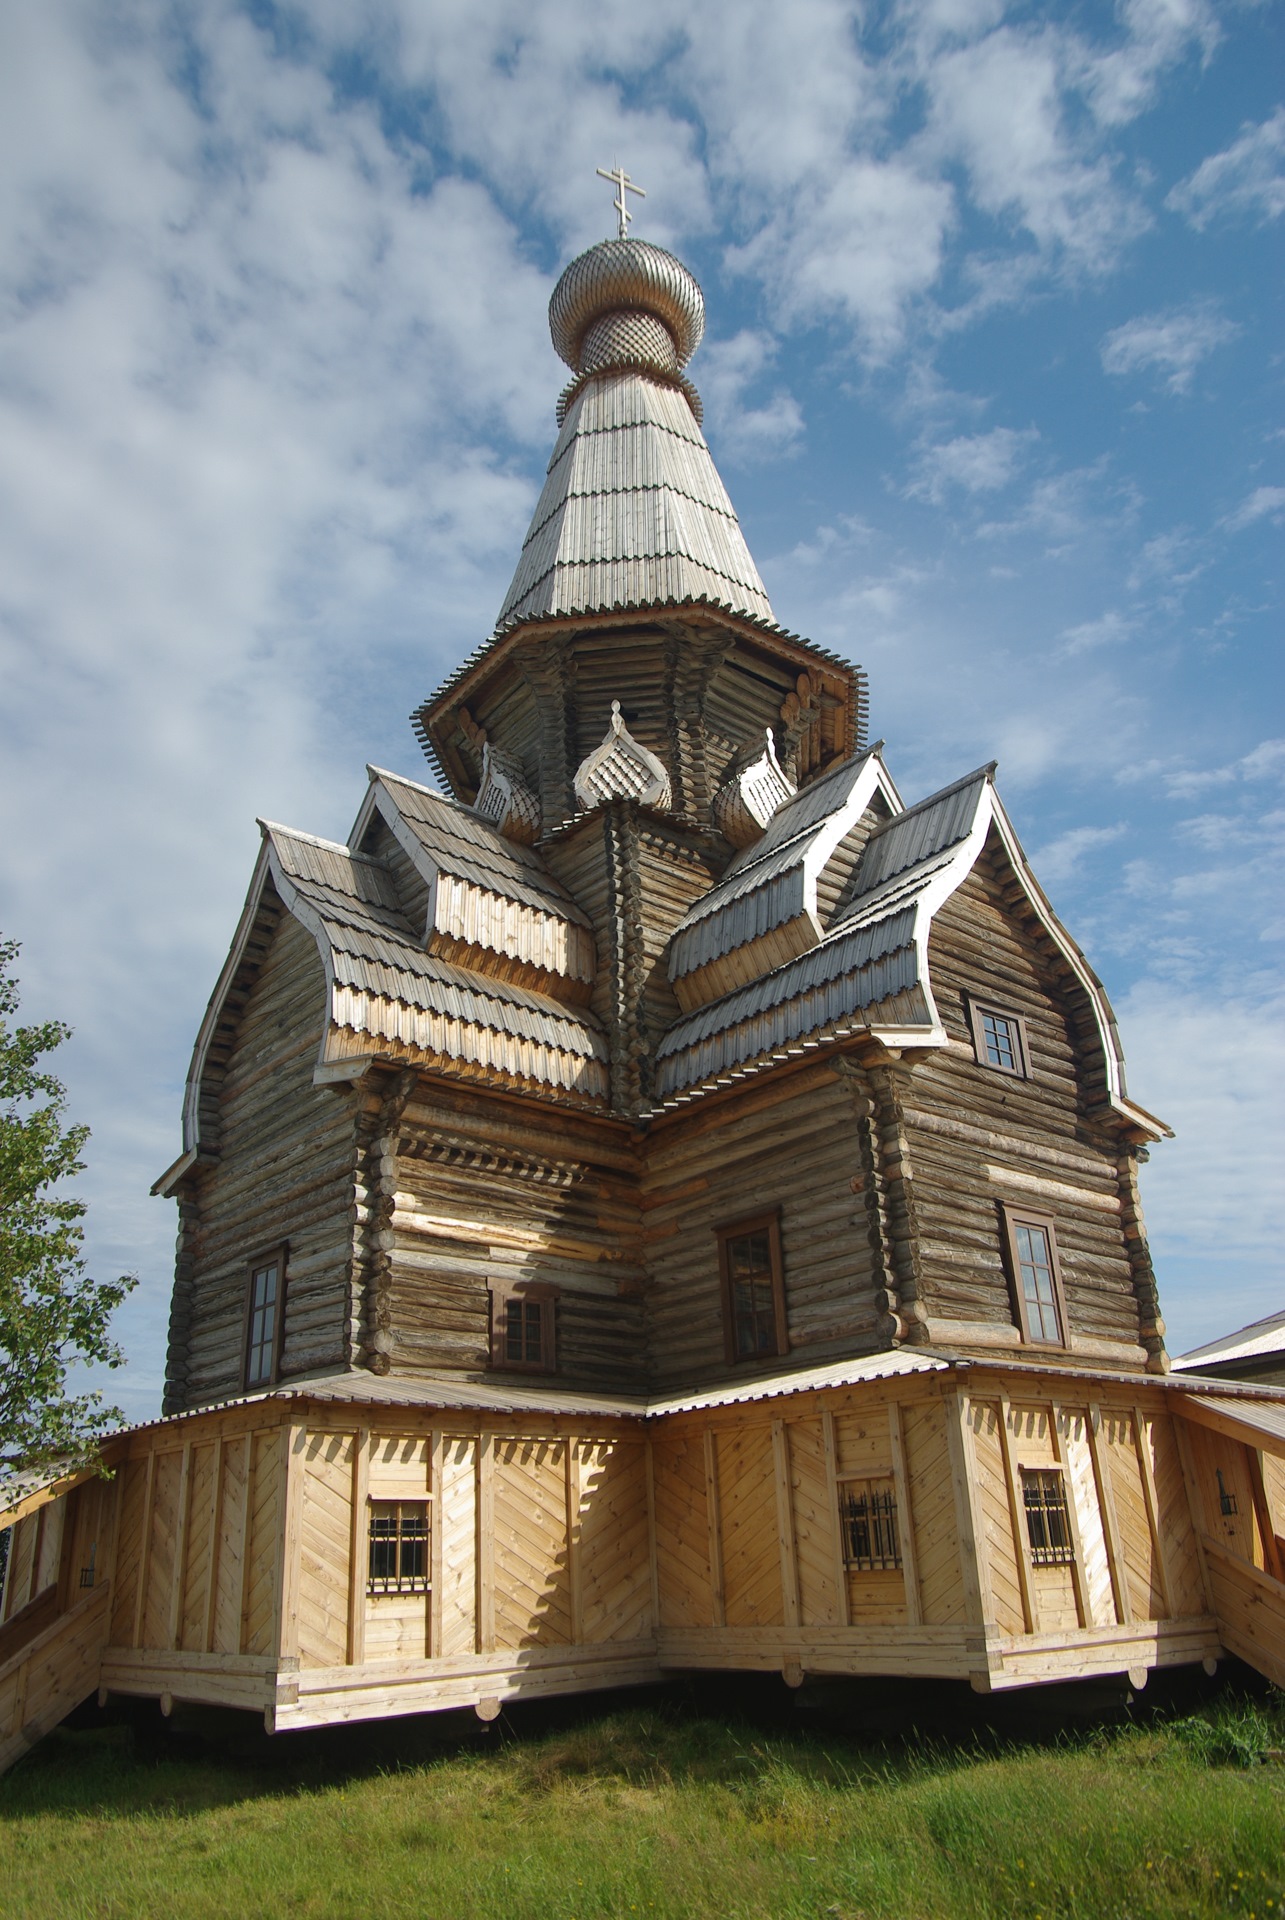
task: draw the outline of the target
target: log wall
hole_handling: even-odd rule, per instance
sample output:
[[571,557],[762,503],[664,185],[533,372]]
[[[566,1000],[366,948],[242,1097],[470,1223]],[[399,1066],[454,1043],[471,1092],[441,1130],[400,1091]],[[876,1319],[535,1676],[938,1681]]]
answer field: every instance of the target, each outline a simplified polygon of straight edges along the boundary
[[350,1215],[353,1194],[356,1106],[347,1089],[316,1089],[312,1081],[325,1016],[326,994],[321,964],[312,937],[292,917],[282,915],[245,1003],[218,1090],[220,1157],[191,1176],[181,1204],[180,1264],[184,1275],[181,1322],[172,1332],[167,1404],[171,1410],[199,1405],[242,1390],[249,1262],[287,1242],[286,1299],[281,1371],[284,1377],[346,1362],[352,1353],[352,1253]]
[[[1131,1186],[1132,1164],[1096,1130],[1090,1114],[1103,1097],[1099,1041],[1084,1031],[1082,997],[1011,904],[1000,858],[985,852],[968,878],[935,916],[928,949],[934,995],[951,1044],[896,1075],[914,1183],[920,1319],[948,1323],[938,1336],[966,1340],[969,1327],[981,1340],[1018,1343],[1017,1321],[1002,1252],[1001,1201],[1030,1207],[1054,1217],[1072,1346],[1088,1356],[1144,1361],[1140,1282],[1150,1286],[1150,1269]],[[1029,1043],[1030,1077],[1025,1079],[981,1066],[975,1059],[965,1000],[968,992],[1023,1018]]]

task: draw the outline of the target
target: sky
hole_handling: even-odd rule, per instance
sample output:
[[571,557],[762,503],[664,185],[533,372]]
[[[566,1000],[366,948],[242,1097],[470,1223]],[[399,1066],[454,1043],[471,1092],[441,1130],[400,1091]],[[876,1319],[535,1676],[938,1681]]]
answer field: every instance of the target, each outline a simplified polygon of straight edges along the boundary
[[707,337],[689,370],[705,401],[707,434],[781,622],[868,669],[872,726],[908,803],[995,757],[1000,790],[1038,875],[1105,982],[1122,1026],[1131,1095],[1176,1129],[1145,1170],[1144,1200],[1174,1354],[1285,1305],[1279,1223],[1285,1059],[1281,530],[1285,515],[1280,238],[1285,192],[1281,9],[1178,0],[1024,7],[997,0],[702,0],[308,0],[44,0],[0,14],[0,933],[22,940],[23,1018],[65,1018],[76,1031],[58,1056],[73,1115],[93,1128],[83,1177],[91,1270],[140,1276],[117,1327],[131,1360],[106,1384],[132,1418],[155,1411],[161,1388],[176,1209],[147,1191],[178,1151],[181,1092],[196,1028],[230,942],[258,848],[257,815],[344,840],[374,764],[428,778],[406,716],[494,625],[552,447],[562,368],[548,340],[546,301],[565,261],[614,229],[610,189],[594,171],[621,162],[646,190],[633,231],[681,254],[706,291]]

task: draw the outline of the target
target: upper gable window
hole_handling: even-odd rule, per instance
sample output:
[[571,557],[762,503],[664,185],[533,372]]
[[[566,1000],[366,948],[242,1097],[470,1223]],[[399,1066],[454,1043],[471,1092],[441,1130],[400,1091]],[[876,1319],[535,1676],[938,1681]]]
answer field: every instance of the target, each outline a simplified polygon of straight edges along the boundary
[[979,1064],[996,1071],[1024,1078],[1030,1074],[1030,1059],[1025,1022],[1021,1015],[975,998],[971,994],[966,997],[966,1006],[976,1058]]
[[271,1385],[276,1380],[279,1362],[285,1291],[285,1249],[281,1248],[251,1264],[248,1282],[244,1384],[247,1390]]
[[775,1212],[739,1221],[717,1230],[723,1299],[726,1357],[730,1363],[781,1354],[788,1350],[779,1220]]

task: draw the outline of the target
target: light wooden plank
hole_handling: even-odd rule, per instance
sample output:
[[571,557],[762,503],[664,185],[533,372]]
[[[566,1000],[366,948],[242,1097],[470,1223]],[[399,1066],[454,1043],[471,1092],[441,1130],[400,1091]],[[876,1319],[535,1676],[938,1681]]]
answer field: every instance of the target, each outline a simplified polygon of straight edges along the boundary
[[835,1557],[835,1569],[840,1623],[844,1626],[851,1625],[851,1610],[846,1563],[844,1558],[839,1501],[836,1436],[833,1410],[828,1405],[822,1408],[821,1418],[826,1480]]
[[898,1401],[890,1400],[888,1404],[889,1436],[898,1519],[899,1536],[905,1592],[906,1624],[913,1628],[922,1624],[922,1604],[919,1586],[914,1520],[900,1406]]
[[1102,1415],[1100,1402],[1089,1403],[1087,1434],[1104,1534],[1117,1621],[1124,1626],[1132,1623],[1133,1611],[1111,1477],[1109,1451],[1101,1441]]
[[1015,1548],[1023,1617],[1027,1634],[1033,1634],[1037,1627],[1029,1543],[1020,1478],[1012,1443],[1011,1422],[1011,1407],[1007,1392],[1001,1392],[999,1404],[1000,1413],[999,1434],[1008,1498],[1011,1524]]
[[650,1631],[658,1634],[660,1627],[660,1576],[657,1525],[654,1444],[649,1434],[644,1449],[648,1536],[648,1548],[650,1568],[651,1608]]
[[1148,1443],[1142,1410],[1136,1406],[1133,1410],[1133,1424],[1135,1444],[1141,1474],[1145,1505],[1159,1583],[1167,1616],[1172,1617],[1174,1613],[1174,1587],[1170,1571],[1168,1554],[1161,1524],[1150,1447]]
[[1264,1570],[1277,1581],[1282,1579],[1281,1559],[1264,1477],[1262,1455],[1256,1448],[1246,1446],[1245,1451],[1255,1515],[1264,1561]]
[[714,1625],[725,1625],[725,1594],[724,1589],[716,1438],[713,1430],[707,1428],[704,1435],[704,1452],[709,1563],[712,1605]]
[[478,1648],[483,1654],[496,1651],[494,1546],[495,1517],[494,1463],[494,1434],[486,1429],[479,1437],[477,1455],[479,1484],[478,1507]]
[[788,1626],[798,1626],[800,1618],[798,1569],[791,1492],[791,1477],[786,1424],[780,1419],[772,1421],[772,1437],[778,1541],[784,1622]]
[[143,1511],[139,1542],[139,1559],[133,1625],[130,1645],[136,1649],[141,1646],[150,1571],[152,1519],[157,1456],[154,1450],[147,1455]]
[[301,1531],[304,1495],[304,1477],[307,1431],[305,1423],[292,1421],[285,1428],[284,1502],[285,1508],[281,1530],[276,1585],[277,1604],[279,1609],[278,1643],[282,1659],[298,1658],[300,1647],[299,1616],[299,1590]]
[[173,1650],[181,1645],[183,1593],[186,1568],[192,1489],[193,1446],[190,1438],[182,1448],[178,1495],[178,1508],[169,1604],[167,1645]]
[[215,1436],[211,1467],[211,1484],[208,1522],[210,1542],[208,1580],[200,1643],[203,1650],[209,1651],[213,1645],[217,1604],[219,1570],[221,1510],[223,1489],[224,1437],[221,1429]]
[[1072,1547],[1071,1568],[1077,1614],[1081,1628],[1091,1628],[1094,1622],[1085,1562],[1085,1550],[1080,1525],[1061,1409],[1052,1404],[1049,1409],[1052,1437],[1063,1480],[1066,1512]]
[[976,1496],[976,1473],[972,1447],[971,1402],[966,1394],[958,1393],[945,1399],[946,1430],[956,1521],[959,1565],[964,1589],[966,1617],[975,1626],[984,1626],[991,1613],[988,1568],[982,1545],[984,1537]]
[[[347,1660],[350,1665],[359,1665],[365,1660],[366,1594],[369,1550],[367,1541],[369,1504],[368,1497],[371,1445],[370,1428],[362,1427],[356,1432],[352,1456],[349,1577],[347,1603]],[[434,1550],[437,1550],[437,1528],[434,1528]]]
[[584,1638],[584,1589],[581,1544],[580,1510],[582,1493],[581,1476],[581,1443],[573,1438],[568,1441],[564,1450],[566,1531],[572,1643],[581,1643]]

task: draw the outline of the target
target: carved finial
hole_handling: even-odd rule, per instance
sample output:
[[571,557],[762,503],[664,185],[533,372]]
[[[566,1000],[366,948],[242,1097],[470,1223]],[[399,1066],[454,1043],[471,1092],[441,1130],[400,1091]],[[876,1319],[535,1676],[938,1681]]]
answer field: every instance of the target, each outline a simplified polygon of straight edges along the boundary
[[474,804],[474,811],[491,822],[506,837],[522,844],[532,844],[539,835],[541,812],[539,802],[524,780],[517,762],[483,742],[482,782]]
[[747,753],[740,755],[714,797],[711,809],[714,826],[736,847],[746,847],[759,838],[775,813],[797,790],[778,763],[771,729],[766,729],[764,746],[753,759]]
[[671,805],[671,787],[667,770],[658,758],[633,738],[626,727],[619,701],[613,701],[609,726],[602,744],[585,758],[574,777],[577,804],[586,812],[612,798],[630,798],[649,805],[665,808]]
[[632,215],[628,208],[626,197],[628,191],[645,198],[647,192],[632,181],[625,170],[618,165],[610,170],[596,169],[598,175],[616,185],[619,193],[613,204],[618,215],[618,238],[626,238]]

